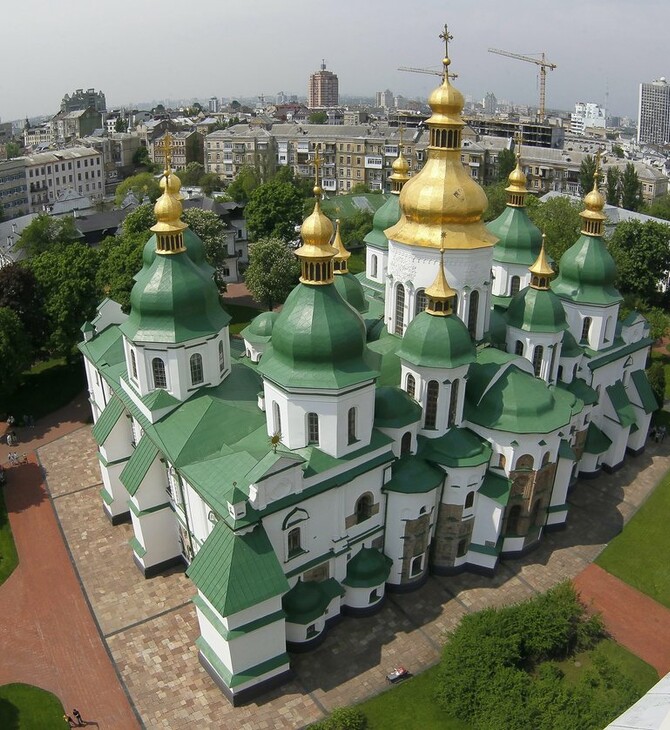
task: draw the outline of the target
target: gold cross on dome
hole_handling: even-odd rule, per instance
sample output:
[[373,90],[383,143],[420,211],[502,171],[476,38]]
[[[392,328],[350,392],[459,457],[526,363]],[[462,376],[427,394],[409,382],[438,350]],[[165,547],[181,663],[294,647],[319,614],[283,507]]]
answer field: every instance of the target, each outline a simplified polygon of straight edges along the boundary
[[315,148],[314,164],[315,170],[315,185],[319,187],[319,172],[322,160],[319,155],[319,148],[317,145]]
[[171,155],[173,144],[173,138],[169,131],[166,131],[160,144],[159,143],[159,148],[163,153],[165,160],[165,164],[164,166],[166,170],[171,170]]
[[450,40],[453,40],[453,35],[448,32],[448,27],[446,23],[445,23],[443,32],[438,36],[440,39],[444,40],[445,44],[445,57],[448,57],[448,45]]
[[598,148],[595,154],[594,182],[596,187],[599,181],[600,169],[602,150],[601,148]]

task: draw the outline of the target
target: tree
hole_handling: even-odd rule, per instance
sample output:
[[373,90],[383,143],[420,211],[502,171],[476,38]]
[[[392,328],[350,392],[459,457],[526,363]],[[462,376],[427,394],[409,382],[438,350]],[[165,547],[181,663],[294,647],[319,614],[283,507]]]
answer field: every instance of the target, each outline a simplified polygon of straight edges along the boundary
[[276,171],[272,179],[276,181],[286,182],[292,184],[298,191],[303,198],[310,198],[313,196],[314,180],[306,177],[296,177],[292,168],[288,166],[280,166]]
[[670,195],[665,195],[655,199],[649,207],[647,212],[651,216],[668,220],[670,220]]
[[216,213],[195,208],[184,211],[183,219],[205,244],[205,253],[208,261],[216,270],[214,278],[220,292],[225,292],[226,288],[223,271],[226,261],[229,256],[226,235],[226,226]]
[[123,133],[127,131],[128,125],[126,120],[121,117],[117,117],[115,124],[115,132],[119,133]]
[[130,308],[130,295],[134,282],[134,277],[141,268],[143,263],[142,258],[144,247],[150,235],[150,230],[145,232],[139,232],[125,233],[121,236],[114,236],[106,238],[101,244],[98,250],[99,261],[96,277],[96,288],[106,296],[120,304],[124,312],[128,312]]
[[40,349],[47,335],[47,325],[43,301],[35,278],[32,272],[26,267],[16,263],[12,263],[0,269],[0,308],[9,308],[18,316],[34,350]]
[[295,227],[301,222],[302,206],[302,197],[295,187],[290,184],[273,180],[258,187],[252,194],[246,206],[245,213],[250,239],[255,240],[266,237],[279,238],[285,241],[289,241],[295,238]]
[[624,159],[624,153],[623,149],[620,145],[614,144],[612,146],[612,154],[619,159]]
[[25,251],[28,257],[34,256],[50,249],[58,244],[68,244],[79,239],[80,235],[75,226],[74,217],[55,218],[43,212],[37,216],[22,232],[17,243],[16,247]]
[[186,165],[186,167],[177,170],[177,174],[184,186],[195,186],[199,185],[201,178],[205,173],[205,169],[204,165],[198,162],[191,162]]
[[656,360],[652,362],[647,371],[647,375],[650,385],[658,404],[659,409],[663,407],[665,400],[665,390],[666,386],[665,369],[663,362],[659,360]]
[[[593,189],[594,183],[594,177],[596,170],[596,161],[594,156],[590,155],[586,155],[580,166],[579,175],[580,186],[583,194],[585,194]],[[598,182],[600,184],[600,174]]]
[[143,168],[148,172],[152,172],[156,169],[154,163],[151,161],[147,147],[140,145],[133,154],[132,159],[132,164],[137,168]]
[[131,235],[143,233],[147,233],[147,238],[150,236],[149,229],[156,224],[156,220],[152,205],[146,203],[139,206],[128,214],[123,221],[122,228],[122,235]]
[[580,217],[581,205],[573,202],[568,198],[560,196],[549,199],[545,202],[538,202],[529,206],[528,211],[529,216],[538,228],[546,234],[546,241],[547,253],[558,263],[564,252],[578,240],[582,222]]
[[488,201],[488,206],[483,217],[485,221],[495,220],[505,209],[507,202],[507,194],[505,190],[506,184],[504,181],[496,184],[486,186],[484,188]]
[[341,220],[340,225],[340,232],[343,243],[348,247],[352,245],[362,244],[364,236],[372,230],[373,218],[373,214],[368,211],[356,211],[354,214]]
[[142,172],[127,178],[117,187],[115,197],[116,204],[120,205],[123,201],[128,193],[132,192],[139,201],[143,200],[145,196],[153,203],[160,196],[161,192],[158,182],[152,174],[148,172]]
[[621,180],[621,206],[628,210],[636,211],[640,209],[642,205],[642,186],[640,182],[633,163],[631,162],[626,164]]
[[349,194],[369,194],[372,192],[369,186],[362,182],[360,182],[353,185],[349,191]]
[[606,200],[609,205],[619,206],[621,194],[620,188],[621,184],[621,174],[618,168],[614,167],[610,167],[607,171],[606,176]]
[[293,253],[283,241],[275,238],[265,238],[258,241],[250,246],[250,262],[245,275],[245,283],[254,299],[270,310],[278,303],[283,302],[297,282],[300,272],[300,266]]
[[635,295],[648,304],[653,303],[658,297],[657,286],[670,268],[670,226],[653,221],[642,222],[633,220],[620,223],[616,228],[609,242],[609,249],[616,262],[618,273],[617,283],[621,293]]
[[516,157],[513,151],[505,148],[501,150],[498,156],[498,182],[506,181],[509,175],[516,167]]
[[243,166],[235,179],[228,187],[226,192],[236,201],[243,204],[248,202],[252,194],[260,184],[259,174],[253,166]]
[[99,294],[96,284],[97,262],[97,251],[79,243],[71,243],[48,250],[30,259],[27,264],[33,273],[43,297],[49,324],[48,347],[52,353],[66,357],[69,361],[73,357],[75,344],[81,339],[80,327],[84,321],[94,316]]
[[199,184],[206,196],[211,196],[212,193],[221,189],[222,187],[221,181],[217,174],[213,173],[206,173],[200,177]]
[[0,307],[0,361],[3,365],[0,369],[0,404],[4,403],[15,391],[19,384],[22,372],[30,366],[32,358],[32,350],[28,336],[18,315],[12,310],[6,307]]
[[316,111],[308,114],[308,123],[313,124],[322,125],[327,124],[328,120],[327,112],[323,111]]
[[6,142],[5,148],[7,157],[8,160],[19,156],[21,152],[21,148],[19,144],[13,141]]

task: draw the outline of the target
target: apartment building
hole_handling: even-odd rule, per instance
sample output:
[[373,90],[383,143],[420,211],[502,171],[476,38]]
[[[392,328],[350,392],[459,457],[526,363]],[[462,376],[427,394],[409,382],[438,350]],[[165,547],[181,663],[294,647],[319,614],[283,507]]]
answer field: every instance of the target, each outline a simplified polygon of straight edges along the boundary
[[557,125],[545,123],[526,121],[519,121],[486,117],[471,117],[464,120],[479,136],[495,136],[509,139],[521,134],[525,145],[559,149],[563,147],[565,135],[565,129]]
[[29,204],[25,170],[26,164],[25,158],[20,157],[0,162],[0,205],[4,218],[15,218],[28,212]]
[[[195,131],[179,131],[170,133],[171,143],[172,165],[174,169],[180,169],[193,162],[203,163],[204,140],[202,135]],[[165,132],[148,144],[149,155],[153,162],[161,166],[165,166],[165,155],[164,150]]]
[[664,144],[670,142],[670,87],[665,78],[661,78],[650,83],[640,83],[639,95],[638,132],[637,139],[638,143]]
[[320,70],[310,75],[308,89],[308,108],[336,107],[339,103],[339,83],[338,76],[331,71],[326,70],[325,60],[321,65]]
[[44,207],[52,204],[62,194],[69,190],[92,196],[101,196],[104,192],[103,156],[99,151],[86,147],[75,147],[65,149],[40,153],[19,158],[25,160],[25,178],[28,189],[29,212],[40,212]]

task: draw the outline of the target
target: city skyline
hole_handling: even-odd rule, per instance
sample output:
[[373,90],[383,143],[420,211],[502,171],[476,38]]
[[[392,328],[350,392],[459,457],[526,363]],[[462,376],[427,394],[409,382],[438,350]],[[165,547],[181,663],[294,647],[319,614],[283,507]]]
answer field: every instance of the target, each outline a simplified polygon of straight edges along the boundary
[[[2,44],[7,57],[21,57],[21,74],[6,75],[0,83],[0,116],[5,120],[56,112],[63,94],[91,86],[104,91],[110,108],[154,98],[198,98],[273,95],[280,91],[306,96],[309,75],[317,70],[322,61],[339,76],[341,96],[370,96],[386,87],[409,98],[427,96],[435,85],[434,77],[397,71],[398,65],[439,69],[444,47],[438,36],[446,20],[454,37],[449,50],[459,89],[479,100],[488,91],[517,105],[536,104],[539,96],[537,66],[487,53],[490,46],[526,55],[542,50],[558,68],[547,75],[547,107],[570,110],[578,100],[605,104],[611,114],[636,117],[639,84],[670,74],[657,60],[670,10],[661,0],[642,0],[633,14],[625,0],[595,0],[587,5],[570,0],[555,6],[534,6],[523,0],[511,0],[502,7],[491,0],[479,2],[476,14],[464,5],[446,9],[438,0],[425,0],[419,12],[407,13],[407,6],[395,0],[371,2],[364,6],[345,0],[334,6],[314,6],[304,0],[295,0],[288,7],[264,0],[233,6],[202,0],[196,16],[178,23],[184,7],[173,0],[166,0],[147,19],[137,18],[137,2],[119,0],[101,27],[99,10],[80,0],[64,0],[60,4],[43,3],[37,16],[33,5],[12,8],[18,27],[30,27],[30,44],[40,52],[26,54],[24,33],[9,34]],[[196,65],[189,61],[188,47],[194,50]]]

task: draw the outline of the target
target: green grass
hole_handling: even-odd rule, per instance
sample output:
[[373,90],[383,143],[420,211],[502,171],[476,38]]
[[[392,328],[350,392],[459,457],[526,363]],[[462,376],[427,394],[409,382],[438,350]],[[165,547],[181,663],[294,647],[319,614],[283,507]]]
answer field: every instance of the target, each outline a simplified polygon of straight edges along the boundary
[[64,709],[59,699],[51,693],[36,687],[24,684],[9,684],[0,687],[0,727],[4,730],[54,730],[68,727],[63,719]]
[[[0,488],[0,586],[8,578],[18,564],[18,556],[13,539],[6,506],[4,499],[4,490]],[[1,723],[0,727],[3,727]]]
[[13,415],[19,419],[26,414],[39,418],[66,405],[79,393],[85,388],[85,378],[83,364],[80,356],[75,362],[69,364],[63,359],[51,359],[37,363],[22,375],[22,381],[17,390],[0,409],[2,411]]
[[231,321],[229,327],[230,334],[239,334],[250,322],[254,318],[265,310],[243,305],[229,304],[224,300],[223,305],[224,309],[231,315]]
[[670,551],[670,532],[667,525],[667,516],[670,512],[670,473],[669,473],[618,536],[613,540],[595,561],[602,568],[670,609],[670,562],[668,558]]
[[353,252],[347,263],[348,268],[349,272],[353,274],[357,274],[365,271],[365,251],[364,249]]
[[434,667],[357,706],[364,712],[369,722],[369,730],[383,730],[395,728],[419,728],[423,730],[437,729],[442,730],[468,730],[469,726],[457,720],[446,718],[433,698],[433,688],[438,672],[438,667]]

